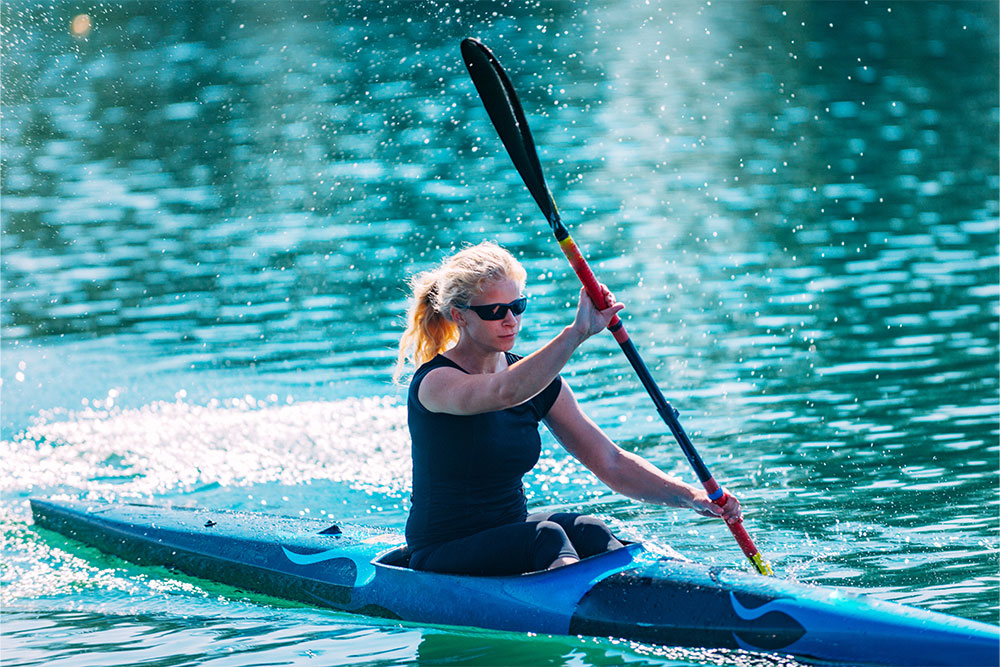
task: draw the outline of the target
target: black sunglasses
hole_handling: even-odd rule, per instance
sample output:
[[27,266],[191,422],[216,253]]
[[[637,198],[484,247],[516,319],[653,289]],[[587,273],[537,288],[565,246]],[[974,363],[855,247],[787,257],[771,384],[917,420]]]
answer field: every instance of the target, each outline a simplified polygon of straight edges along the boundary
[[522,296],[509,303],[501,303],[481,305],[472,305],[460,306],[460,308],[471,310],[477,314],[480,319],[487,321],[501,320],[505,318],[509,309],[516,316],[520,315],[525,311],[527,303],[527,297]]

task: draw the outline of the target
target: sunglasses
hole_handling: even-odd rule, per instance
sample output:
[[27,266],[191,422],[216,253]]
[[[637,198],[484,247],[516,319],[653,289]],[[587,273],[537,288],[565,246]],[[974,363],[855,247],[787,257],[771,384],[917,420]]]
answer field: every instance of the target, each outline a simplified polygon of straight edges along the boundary
[[527,303],[527,297],[522,296],[509,303],[501,303],[481,305],[474,305],[460,306],[461,308],[471,310],[477,314],[480,319],[487,321],[503,320],[506,316],[509,309],[515,316],[519,316],[525,311]]

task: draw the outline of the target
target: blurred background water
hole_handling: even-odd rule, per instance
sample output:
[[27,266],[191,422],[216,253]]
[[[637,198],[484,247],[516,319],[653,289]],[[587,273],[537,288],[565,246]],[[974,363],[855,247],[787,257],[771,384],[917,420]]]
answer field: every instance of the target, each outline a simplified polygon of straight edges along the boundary
[[[877,596],[994,623],[998,621],[998,490],[1000,260],[998,256],[998,20],[995,2],[652,1],[648,2],[53,2],[7,1],[2,10],[2,417],[2,588],[5,665],[322,663],[327,664],[775,664],[783,661],[746,654],[407,626],[251,598],[228,588],[124,563],[33,528],[25,499],[32,495],[122,499],[313,515],[402,528],[408,503],[409,464],[402,391],[390,383],[408,276],[434,264],[457,245],[493,238],[516,252],[528,268],[531,303],[518,350],[528,353],[571,320],[577,284],[498,141],[459,58],[459,39],[477,35],[497,53],[521,94],[556,201],[599,276],[627,303],[628,330],[716,476],[742,496],[750,532],[784,577],[871,590]],[[532,506],[594,511],[632,539],[670,545],[699,560],[745,568],[740,552],[720,523],[622,498],[597,483],[549,438],[540,465],[527,481]],[[692,476],[610,336],[590,340],[565,370],[586,409],[619,443],[686,479]]]

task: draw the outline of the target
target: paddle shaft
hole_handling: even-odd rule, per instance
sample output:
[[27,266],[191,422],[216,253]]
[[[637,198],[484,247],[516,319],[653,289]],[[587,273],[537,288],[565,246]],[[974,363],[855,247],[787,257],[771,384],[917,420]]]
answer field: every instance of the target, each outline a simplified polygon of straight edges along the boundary
[[[562,250],[580,279],[593,303],[599,307],[605,304],[604,293],[585,259],[561,221],[556,205],[547,186],[527,120],[513,85],[500,63],[485,45],[473,38],[467,38],[461,44],[463,58],[482,101],[500,137],[518,172],[548,221]],[[616,314],[608,326],[652,399],[657,410],[670,429],[712,501],[721,507],[725,505],[727,496],[710,473],[677,419],[677,413],[665,399],[630,339],[620,318]],[[772,574],[771,568],[762,557],[739,520],[728,525],[741,548],[760,574]]]
[[[608,327],[652,400],[657,411],[672,433],[713,503],[722,507],[729,497],[716,481],[701,458],[687,434],[678,420],[678,413],[665,398],[652,376],[627,332],[621,319],[615,315]],[[562,223],[557,221],[552,226],[560,246],[593,303],[599,307],[606,305],[603,291],[585,258]],[[765,575],[773,575],[773,570],[762,556],[741,521],[726,524],[742,550],[758,572]]]

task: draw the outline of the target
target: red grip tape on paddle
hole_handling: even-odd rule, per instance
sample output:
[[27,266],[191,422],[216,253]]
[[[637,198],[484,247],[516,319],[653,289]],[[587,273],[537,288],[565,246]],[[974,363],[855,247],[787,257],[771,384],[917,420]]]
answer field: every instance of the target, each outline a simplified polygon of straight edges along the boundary
[[[592,302],[601,310],[614,304],[607,303],[599,283],[579,249],[571,237],[567,236],[558,243],[584,287]],[[612,333],[617,342],[622,343],[630,339],[619,316],[615,315],[609,323],[608,328]]]
[[744,527],[742,521],[734,523],[726,523],[741,548],[748,557],[751,557],[759,552]]
[[[773,574],[770,565],[764,561],[753,541],[741,521],[734,523],[726,523],[744,554],[748,557],[761,574],[769,575]],[[719,495],[711,501],[719,507],[724,507],[729,497],[712,477],[702,483],[710,497]]]

